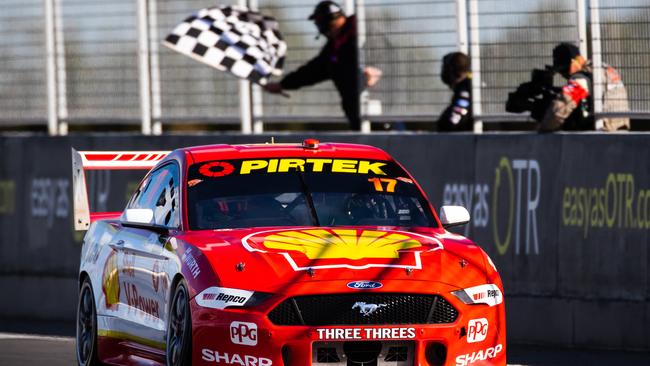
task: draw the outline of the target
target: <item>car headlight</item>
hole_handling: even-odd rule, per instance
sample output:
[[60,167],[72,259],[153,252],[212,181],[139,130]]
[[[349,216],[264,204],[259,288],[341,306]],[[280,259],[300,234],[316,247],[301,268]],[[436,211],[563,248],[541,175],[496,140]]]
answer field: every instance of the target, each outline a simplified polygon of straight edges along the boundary
[[195,300],[197,304],[203,307],[217,309],[221,310],[226,308],[235,307],[250,307],[258,305],[273,295],[271,294],[239,289],[212,286],[204,290],[196,296]]
[[486,284],[482,285],[476,286],[470,288],[454,291],[451,293],[455,296],[462,302],[469,305],[480,304],[486,304],[490,306],[500,305],[503,301],[503,295],[500,289],[495,284]]
[[253,307],[258,305],[262,303],[274,295],[270,293],[260,292],[254,292],[253,294],[244,305],[244,307]]

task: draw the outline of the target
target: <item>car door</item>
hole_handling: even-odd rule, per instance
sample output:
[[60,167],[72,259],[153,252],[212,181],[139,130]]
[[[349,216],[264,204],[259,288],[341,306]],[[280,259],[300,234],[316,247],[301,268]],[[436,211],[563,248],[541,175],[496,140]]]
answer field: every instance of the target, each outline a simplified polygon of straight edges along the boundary
[[[120,306],[125,310],[119,311],[123,321],[123,326],[132,339],[140,343],[157,348],[164,348],[170,279],[166,272],[173,254],[163,248],[169,238],[168,234],[140,227],[122,225],[118,246],[120,254],[118,256],[120,272]],[[165,226],[171,230],[178,229],[180,220],[179,169],[177,163],[173,162],[161,167],[151,173],[141,184],[126,208],[144,208],[153,210],[154,214],[153,223],[159,226]]]

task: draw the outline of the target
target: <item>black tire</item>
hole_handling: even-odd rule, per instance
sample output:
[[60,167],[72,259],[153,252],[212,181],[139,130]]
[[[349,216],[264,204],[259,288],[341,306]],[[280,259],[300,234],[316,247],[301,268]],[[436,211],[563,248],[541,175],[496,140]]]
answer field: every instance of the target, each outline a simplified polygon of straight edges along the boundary
[[189,294],[185,280],[180,280],[174,290],[170,305],[166,339],[166,364],[169,366],[187,366],[191,365],[191,344],[192,338],[191,317],[189,305]]
[[97,342],[97,322],[96,309],[92,287],[89,279],[86,278],[80,288],[79,295],[77,313],[76,338],[76,353],[78,365],[83,366],[97,366],[101,364],[98,359]]

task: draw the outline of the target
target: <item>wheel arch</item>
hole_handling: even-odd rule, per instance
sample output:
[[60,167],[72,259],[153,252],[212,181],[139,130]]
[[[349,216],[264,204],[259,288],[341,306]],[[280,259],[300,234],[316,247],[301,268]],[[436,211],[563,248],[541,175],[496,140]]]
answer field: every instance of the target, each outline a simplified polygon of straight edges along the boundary
[[167,310],[170,311],[174,294],[174,293],[178,284],[182,280],[187,281],[183,275],[179,271],[173,278],[171,282],[171,284],[169,288],[169,295],[167,301]]
[[[81,288],[85,280],[88,279],[90,280],[90,275],[84,270],[79,273],[78,280],[78,289],[82,289]],[[92,280],[91,282],[91,288],[92,286]]]

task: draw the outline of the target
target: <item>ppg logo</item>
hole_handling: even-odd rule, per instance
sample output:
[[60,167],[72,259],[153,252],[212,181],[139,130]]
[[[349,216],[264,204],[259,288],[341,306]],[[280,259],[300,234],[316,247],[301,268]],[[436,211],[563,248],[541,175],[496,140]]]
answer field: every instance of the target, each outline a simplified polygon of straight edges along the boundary
[[251,346],[257,345],[257,326],[255,323],[241,322],[232,322],[230,326],[230,333],[231,341],[235,344]]
[[468,343],[473,343],[483,341],[485,340],[488,332],[488,322],[486,318],[481,318],[475,319],[469,321],[468,325],[467,340]]

